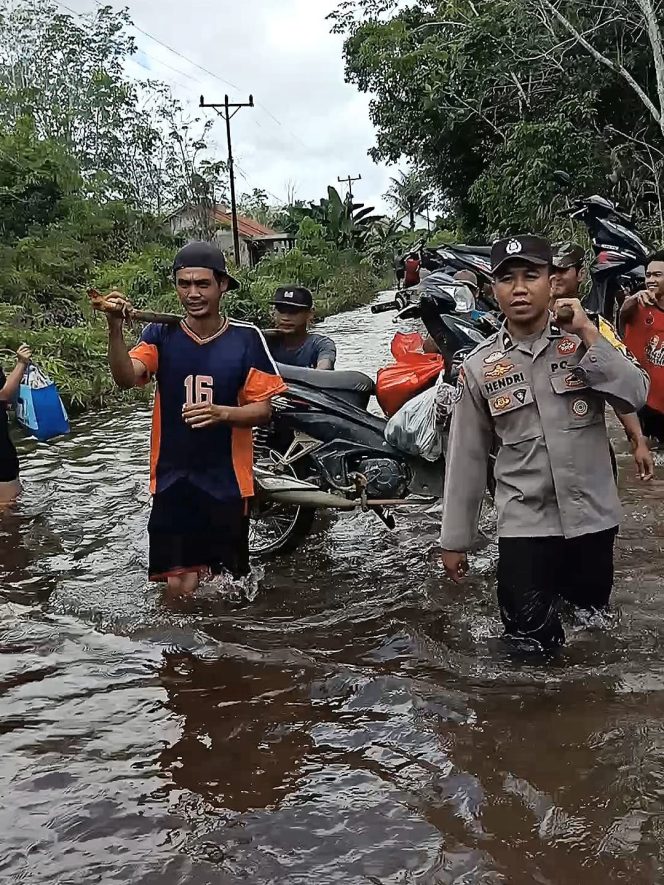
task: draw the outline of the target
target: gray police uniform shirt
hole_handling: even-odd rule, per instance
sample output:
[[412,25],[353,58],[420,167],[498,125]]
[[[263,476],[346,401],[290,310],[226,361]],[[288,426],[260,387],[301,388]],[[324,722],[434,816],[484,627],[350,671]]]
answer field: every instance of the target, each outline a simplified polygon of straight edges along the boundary
[[268,342],[269,349],[274,360],[282,364],[304,368],[315,368],[321,359],[329,359],[334,367],[337,355],[335,343],[329,337],[314,333],[310,333],[299,348],[291,349],[284,346],[283,339],[277,338]]
[[541,336],[523,343],[510,337],[505,326],[468,356],[461,371],[453,414],[447,455],[441,543],[443,549],[462,552],[471,548],[477,537],[477,527],[486,485],[486,464],[496,436],[498,448],[495,470],[499,537],[561,536],[571,538],[616,527],[620,522],[621,510],[611,465],[609,442],[605,421],[606,401],[622,414],[638,411],[646,402],[649,380],[636,362],[601,337],[588,349],[576,335],[563,333],[550,319]]

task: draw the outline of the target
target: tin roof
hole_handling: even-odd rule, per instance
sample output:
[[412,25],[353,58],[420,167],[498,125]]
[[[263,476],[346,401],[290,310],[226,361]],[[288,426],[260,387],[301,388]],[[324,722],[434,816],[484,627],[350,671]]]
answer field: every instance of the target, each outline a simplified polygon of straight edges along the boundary
[[[259,237],[272,236],[279,235],[279,232],[260,223],[254,219],[243,216],[238,214],[237,218],[238,224],[238,231],[241,236],[247,239],[251,239]],[[231,213],[217,208],[214,212],[215,221],[223,227],[231,227]]]

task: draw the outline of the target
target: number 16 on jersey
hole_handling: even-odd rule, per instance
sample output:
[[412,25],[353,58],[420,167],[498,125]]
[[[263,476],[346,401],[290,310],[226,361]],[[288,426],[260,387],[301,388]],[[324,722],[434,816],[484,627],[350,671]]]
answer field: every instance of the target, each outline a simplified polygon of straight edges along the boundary
[[185,405],[192,405],[213,404],[213,389],[214,379],[210,376],[189,375],[185,380],[184,384],[185,390]]

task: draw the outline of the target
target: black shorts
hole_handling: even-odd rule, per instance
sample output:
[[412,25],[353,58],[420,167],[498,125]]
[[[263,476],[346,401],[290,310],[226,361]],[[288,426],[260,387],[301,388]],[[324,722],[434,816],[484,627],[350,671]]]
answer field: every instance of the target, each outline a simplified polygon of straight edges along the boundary
[[0,457],[0,483],[15,481],[19,476],[19,465],[18,458],[15,456]]
[[547,648],[563,645],[565,637],[559,614],[561,601],[565,600],[582,609],[598,610],[607,607],[612,589],[614,573],[613,551],[617,528],[569,539],[561,537],[499,538],[498,597],[501,616],[507,633],[512,636],[534,640]]
[[664,444],[664,414],[657,411],[646,405],[640,410],[638,414],[644,436],[657,439],[660,444]]
[[[17,479],[19,475],[19,462],[16,450],[9,436],[5,419],[5,427],[0,426],[0,482],[10,482]],[[4,404],[0,403],[0,408],[4,408]]]
[[237,579],[249,573],[249,552],[248,548],[249,522],[246,499],[219,500],[183,479],[154,496],[148,527],[149,539],[149,579],[159,581],[188,572],[219,574],[224,568]]

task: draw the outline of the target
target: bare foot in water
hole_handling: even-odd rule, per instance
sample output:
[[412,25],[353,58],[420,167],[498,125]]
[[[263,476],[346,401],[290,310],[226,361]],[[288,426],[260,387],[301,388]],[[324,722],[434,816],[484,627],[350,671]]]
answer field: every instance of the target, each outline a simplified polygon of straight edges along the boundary
[[180,575],[169,577],[167,586],[166,595],[169,600],[184,599],[191,598],[199,586],[200,580],[198,572],[187,572]]

